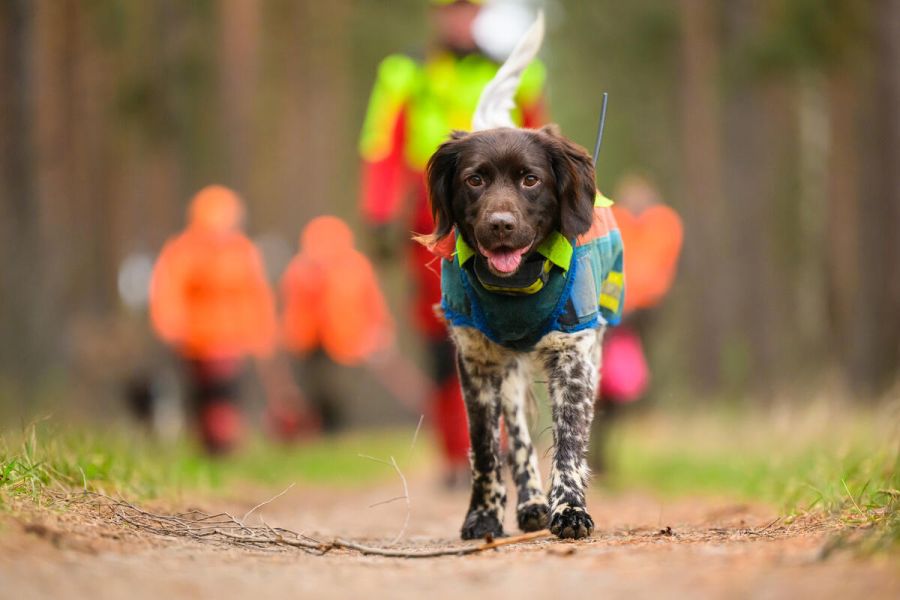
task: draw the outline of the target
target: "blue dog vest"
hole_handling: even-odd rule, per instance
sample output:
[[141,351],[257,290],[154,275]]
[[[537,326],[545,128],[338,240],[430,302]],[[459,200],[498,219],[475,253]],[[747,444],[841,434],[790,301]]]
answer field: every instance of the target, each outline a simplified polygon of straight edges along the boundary
[[496,343],[515,350],[528,351],[545,335],[552,331],[572,332],[620,322],[624,300],[623,243],[608,200],[598,194],[592,227],[588,232],[574,240],[568,240],[557,231],[536,249],[536,259],[542,262],[537,280],[517,289],[503,289],[479,279],[476,262],[480,256],[456,233],[456,251],[452,257],[441,261],[442,310],[451,325],[475,327]]

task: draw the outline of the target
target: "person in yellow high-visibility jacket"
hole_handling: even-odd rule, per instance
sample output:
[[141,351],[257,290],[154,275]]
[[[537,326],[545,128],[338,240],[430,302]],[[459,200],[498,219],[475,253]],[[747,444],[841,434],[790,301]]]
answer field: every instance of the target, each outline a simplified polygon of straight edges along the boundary
[[[401,54],[389,55],[380,64],[363,126],[359,147],[362,160],[361,211],[383,254],[391,250],[390,233],[397,229],[422,233],[433,231],[434,226],[429,208],[423,172],[429,157],[454,129],[468,130],[481,92],[500,66],[480,51],[473,34],[473,25],[484,3],[476,0],[429,0],[431,17],[435,33],[432,46],[423,61]],[[407,246],[409,272],[414,283],[413,321],[428,348],[436,392],[431,404],[432,420],[436,427],[447,467],[448,478],[466,477],[468,472],[468,436],[465,410],[457,381],[452,347],[443,324],[436,317],[433,307],[440,302],[440,271],[429,264],[435,259],[424,246],[410,242]],[[516,120],[524,127],[537,127],[544,123],[543,89],[546,70],[540,62],[535,62],[525,71],[517,96]]]

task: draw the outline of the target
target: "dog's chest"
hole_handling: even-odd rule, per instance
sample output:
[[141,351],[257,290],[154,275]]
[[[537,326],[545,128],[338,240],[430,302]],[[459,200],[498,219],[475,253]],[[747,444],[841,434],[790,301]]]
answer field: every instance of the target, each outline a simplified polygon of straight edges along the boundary
[[475,274],[471,259],[460,262],[459,252],[450,259],[442,261],[442,308],[445,316],[452,325],[473,327],[499,345],[518,351],[530,351],[550,331],[572,333],[616,322],[620,314],[622,294],[621,277],[622,254],[621,241],[617,230],[573,248],[565,269],[555,265],[540,290],[531,294],[513,295],[495,292],[485,287]]
[[471,268],[460,266],[458,262],[444,261],[442,267],[442,303],[453,324],[474,326],[495,342],[519,350],[527,350],[534,345],[546,328],[546,324],[552,321],[567,287],[567,279],[563,273],[554,273],[539,291],[531,294],[513,295],[498,293],[486,289],[474,274]]

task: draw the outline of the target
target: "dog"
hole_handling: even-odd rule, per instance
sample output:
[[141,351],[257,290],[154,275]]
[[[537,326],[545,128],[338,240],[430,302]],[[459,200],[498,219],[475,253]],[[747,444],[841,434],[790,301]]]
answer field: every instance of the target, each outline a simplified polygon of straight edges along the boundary
[[[519,528],[527,532],[548,528],[560,538],[582,538],[591,535],[595,525],[584,503],[589,473],[586,454],[599,375],[603,329],[619,320],[624,291],[621,239],[606,201],[595,188],[593,161],[585,149],[563,137],[556,125],[534,130],[501,127],[467,133],[456,132],[433,154],[425,170],[435,230],[418,239],[441,256],[442,312],[457,350],[457,365],[469,422],[472,476],[471,498],[461,531],[463,540],[502,536],[507,493],[501,477],[500,416],[509,434],[509,462],[517,493],[516,515]],[[554,447],[548,495],[544,493],[536,454],[529,432],[525,408],[532,376],[541,370],[545,374],[552,410]]]

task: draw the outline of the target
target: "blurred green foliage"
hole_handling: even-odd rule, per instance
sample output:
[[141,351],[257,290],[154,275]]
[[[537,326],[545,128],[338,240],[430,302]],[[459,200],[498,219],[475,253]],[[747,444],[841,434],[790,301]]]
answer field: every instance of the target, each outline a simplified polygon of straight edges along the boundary
[[[606,136],[598,170],[598,185],[611,196],[624,173],[647,173],[686,222],[684,258],[674,290],[659,309],[646,343],[655,380],[664,390],[687,390],[700,398],[774,397],[774,390],[801,379],[814,385],[836,374],[863,397],[881,397],[897,379],[899,328],[895,223],[900,217],[895,108],[900,104],[892,4],[849,0],[617,1],[547,0],[548,36],[541,55],[548,68],[549,113],[566,135],[588,147],[592,146],[602,92],[610,94]],[[10,2],[1,7],[0,97],[0,254],[6,260],[0,285],[0,404],[33,416],[49,373],[73,390],[64,400],[95,414],[119,400],[123,379],[155,362],[145,314],[123,307],[115,285],[121,259],[135,252],[154,254],[184,223],[184,207],[194,192],[212,181],[235,187],[247,201],[248,232],[294,248],[301,227],[316,214],[334,213],[360,226],[357,139],[379,60],[394,52],[425,57],[429,40],[428,7],[422,0],[266,1],[262,2],[63,0],[42,3]],[[405,341],[411,337],[403,299],[409,287],[400,259],[378,267]],[[691,70],[688,48],[700,42],[707,64]],[[117,347],[100,357],[89,349],[97,338]],[[370,246],[366,230],[357,226],[361,248]],[[129,340],[122,330],[141,331]]]

